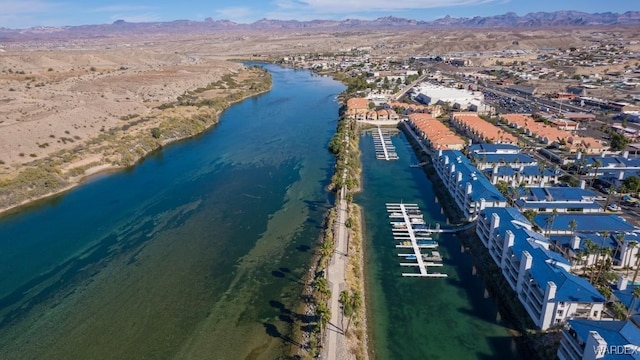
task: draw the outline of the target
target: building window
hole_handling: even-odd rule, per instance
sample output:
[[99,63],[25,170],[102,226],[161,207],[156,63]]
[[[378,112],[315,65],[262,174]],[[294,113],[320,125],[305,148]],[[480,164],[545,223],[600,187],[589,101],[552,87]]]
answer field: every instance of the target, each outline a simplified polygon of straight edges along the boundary
[[557,316],[560,316],[560,318],[563,314],[563,310],[558,310],[557,312]]

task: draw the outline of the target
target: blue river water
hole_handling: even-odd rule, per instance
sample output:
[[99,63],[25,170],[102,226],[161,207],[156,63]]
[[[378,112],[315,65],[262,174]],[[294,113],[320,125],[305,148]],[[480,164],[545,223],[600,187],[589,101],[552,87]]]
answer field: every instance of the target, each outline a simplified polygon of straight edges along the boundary
[[345,87],[332,79],[267,64],[274,81],[271,92],[242,102],[223,112],[219,124],[205,134],[168,146],[128,170],[102,175],[65,194],[35,204],[0,219],[0,359],[86,359],[109,358],[119,359],[166,358],[272,359],[288,352],[295,309],[324,215],[333,200],[326,190],[334,162],[326,146],[336,127],[338,112],[336,97]]
[[[326,190],[335,163],[326,146],[335,129],[338,115],[336,97],[345,87],[332,79],[266,64],[274,80],[271,92],[244,101],[223,112],[218,125],[200,136],[167,146],[130,169],[98,176],[68,193],[33,204],[0,218],[0,359],[276,359],[290,353],[297,345],[290,335],[295,330],[303,278],[308,270],[324,216],[334,199]],[[460,251],[459,239],[445,236],[440,243],[449,279],[403,279],[391,238],[384,202],[418,202],[429,220],[444,222],[430,182],[420,170],[408,168],[416,160],[402,135],[394,137],[401,160],[389,163],[376,160],[370,139],[362,137],[364,192],[356,198],[365,209],[367,285],[372,351],[376,359],[500,359],[514,357],[512,341],[503,325],[497,321],[494,301],[483,296],[482,280],[471,274],[471,257]]]
[[409,167],[418,162],[403,133],[391,137],[400,159],[396,161],[377,160],[371,135],[362,135],[360,144],[363,167],[363,191],[355,200],[363,207],[365,216],[366,275],[369,328],[373,341],[370,352],[378,359],[519,359],[518,350],[506,326],[499,319],[497,307],[493,299],[487,296],[482,278],[472,274],[473,258],[468,252],[462,252],[460,239],[454,235],[444,234],[436,235],[444,266],[432,270],[448,274],[448,278],[403,278],[400,273],[412,271],[400,267],[399,250],[394,247],[391,224],[384,203],[417,203],[423,212],[426,223],[435,228],[435,223],[446,224],[447,220],[438,201],[433,184],[421,169]]

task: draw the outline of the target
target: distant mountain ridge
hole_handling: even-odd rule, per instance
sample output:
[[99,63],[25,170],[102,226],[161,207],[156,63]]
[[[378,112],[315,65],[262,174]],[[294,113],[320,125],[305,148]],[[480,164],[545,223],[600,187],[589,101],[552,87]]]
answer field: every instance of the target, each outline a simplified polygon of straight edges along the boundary
[[414,20],[389,16],[371,20],[350,19],[342,20],[317,20],[307,21],[262,19],[250,24],[242,24],[227,20],[215,20],[209,17],[203,21],[179,20],[164,22],[132,23],[121,20],[108,24],[54,27],[35,27],[27,29],[12,29],[0,28],[0,41],[8,41],[69,38],[96,38],[123,35],[208,33],[213,31],[299,29],[337,30],[362,29],[436,29],[459,28],[533,28],[556,27],[578,27],[604,25],[631,25],[640,24],[640,11],[628,11],[621,14],[609,12],[592,14],[576,11],[557,11],[529,13],[523,16],[510,12],[501,15],[455,18],[448,16],[432,21]]

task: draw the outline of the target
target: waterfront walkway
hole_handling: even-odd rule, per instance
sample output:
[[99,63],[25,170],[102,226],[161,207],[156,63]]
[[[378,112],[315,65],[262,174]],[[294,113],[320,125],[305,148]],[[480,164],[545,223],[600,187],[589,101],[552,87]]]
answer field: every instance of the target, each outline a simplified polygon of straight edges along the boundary
[[[346,359],[347,357],[344,329],[342,327],[342,311],[339,299],[341,290],[346,290],[346,267],[348,262],[347,251],[348,253],[347,241],[348,233],[346,225],[347,215],[347,209],[346,190],[343,186],[340,191],[337,201],[337,214],[335,234],[334,239],[336,243],[335,250],[327,269],[326,276],[331,292],[331,297],[329,305],[331,313],[331,318],[326,329],[326,343],[321,355],[321,359],[334,360]],[[342,178],[346,180],[346,168]],[[345,141],[349,142],[348,137]]]

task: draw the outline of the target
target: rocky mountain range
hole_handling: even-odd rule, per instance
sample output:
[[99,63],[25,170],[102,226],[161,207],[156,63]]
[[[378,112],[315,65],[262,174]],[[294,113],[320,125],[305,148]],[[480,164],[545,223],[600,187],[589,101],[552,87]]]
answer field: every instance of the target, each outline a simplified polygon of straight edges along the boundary
[[535,28],[558,27],[576,27],[618,25],[640,25],[640,11],[628,11],[621,14],[608,12],[591,14],[577,11],[533,12],[522,16],[511,12],[496,16],[455,18],[448,16],[431,21],[423,21],[394,17],[383,17],[373,20],[348,19],[344,20],[317,20],[307,21],[262,19],[249,24],[243,24],[225,20],[215,20],[209,17],[203,21],[180,20],[165,22],[132,23],[121,20],[109,24],[55,27],[37,27],[26,29],[14,29],[0,28],[0,41],[49,40],[68,38],[93,38],[153,34],[186,34],[245,30],[312,30],[405,29],[489,28]]

